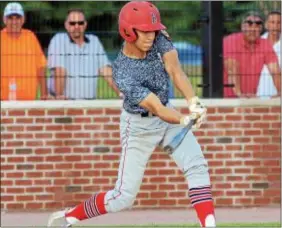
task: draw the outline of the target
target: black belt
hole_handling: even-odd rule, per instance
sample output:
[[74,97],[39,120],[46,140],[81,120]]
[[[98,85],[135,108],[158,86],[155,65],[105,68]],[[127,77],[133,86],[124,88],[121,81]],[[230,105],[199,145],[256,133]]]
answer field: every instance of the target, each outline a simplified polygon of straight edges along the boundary
[[[149,112],[145,112],[147,113],[141,113],[141,117],[149,117]],[[156,116],[156,115],[152,113],[152,116]]]

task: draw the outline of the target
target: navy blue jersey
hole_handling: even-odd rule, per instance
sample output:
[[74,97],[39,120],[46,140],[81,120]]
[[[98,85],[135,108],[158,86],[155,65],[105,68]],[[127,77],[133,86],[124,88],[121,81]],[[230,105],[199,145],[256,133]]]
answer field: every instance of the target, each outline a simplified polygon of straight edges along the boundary
[[138,104],[151,93],[157,94],[156,95],[164,105],[168,102],[169,92],[169,76],[165,69],[162,61],[162,57],[165,53],[170,51],[174,49],[173,45],[169,38],[161,32],[160,32],[156,38],[152,47],[147,53],[147,56],[143,59],[136,59],[130,58],[126,56],[120,51],[117,58],[113,64],[113,78],[116,84],[119,89],[124,95],[124,102],[123,106],[126,111],[133,114],[148,112]]

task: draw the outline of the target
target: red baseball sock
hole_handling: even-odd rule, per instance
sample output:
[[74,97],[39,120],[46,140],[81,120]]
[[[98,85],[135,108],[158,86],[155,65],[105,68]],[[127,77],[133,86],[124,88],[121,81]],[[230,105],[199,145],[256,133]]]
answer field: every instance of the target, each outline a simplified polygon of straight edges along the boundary
[[67,221],[71,224],[74,224],[75,222],[87,219],[101,215],[107,213],[104,204],[104,198],[106,193],[104,191],[103,193],[99,193],[94,195],[90,198],[84,202],[78,205],[66,213],[66,217]]
[[191,202],[193,206],[196,211],[197,215],[202,227],[215,227],[214,204],[213,206],[213,204],[211,191],[210,186],[203,186],[205,187],[191,188],[189,191],[189,195]]

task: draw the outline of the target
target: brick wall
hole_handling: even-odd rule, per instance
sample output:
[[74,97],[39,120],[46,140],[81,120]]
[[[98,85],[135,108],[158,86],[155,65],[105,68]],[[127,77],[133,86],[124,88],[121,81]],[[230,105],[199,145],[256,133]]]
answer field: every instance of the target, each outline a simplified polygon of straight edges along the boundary
[[[120,152],[119,125],[120,103],[114,102],[115,106],[98,103],[79,106],[80,103],[56,103],[41,104],[17,103],[13,105],[2,102],[1,117],[1,209],[7,210],[26,209],[51,209],[74,205],[86,199],[94,192],[110,190],[113,186],[116,180]],[[202,128],[195,133],[204,151],[205,156],[209,163],[215,202],[217,206],[266,206],[280,205],[280,184],[281,174],[280,163],[281,153],[280,136],[280,102],[266,102],[257,104],[237,102],[232,103],[208,101],[208,121]],[[142,186],[135,203],[135,208],[177,208],[190,207],[189,202],[186,182],[172,160],[162,151],[156,150],[153,154],[147,168]],[[187,112],[182,102],[176,104],[182,112]]]

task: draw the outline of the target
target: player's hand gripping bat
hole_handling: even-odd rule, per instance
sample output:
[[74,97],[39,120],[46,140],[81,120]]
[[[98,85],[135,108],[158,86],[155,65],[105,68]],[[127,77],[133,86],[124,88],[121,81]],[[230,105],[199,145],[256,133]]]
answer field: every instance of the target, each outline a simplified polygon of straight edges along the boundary
[[173,138],[171,142],[164,147],[164,151],[168,153],[168,154],[172,154],[175,150],[181,143],[185,137],[187,133],[191,130],[192,126],[196,123],[197,119],[196,118],[192,118],[194,119],[191,119],[189,123],[188,123],[186,127],[185,127]]

